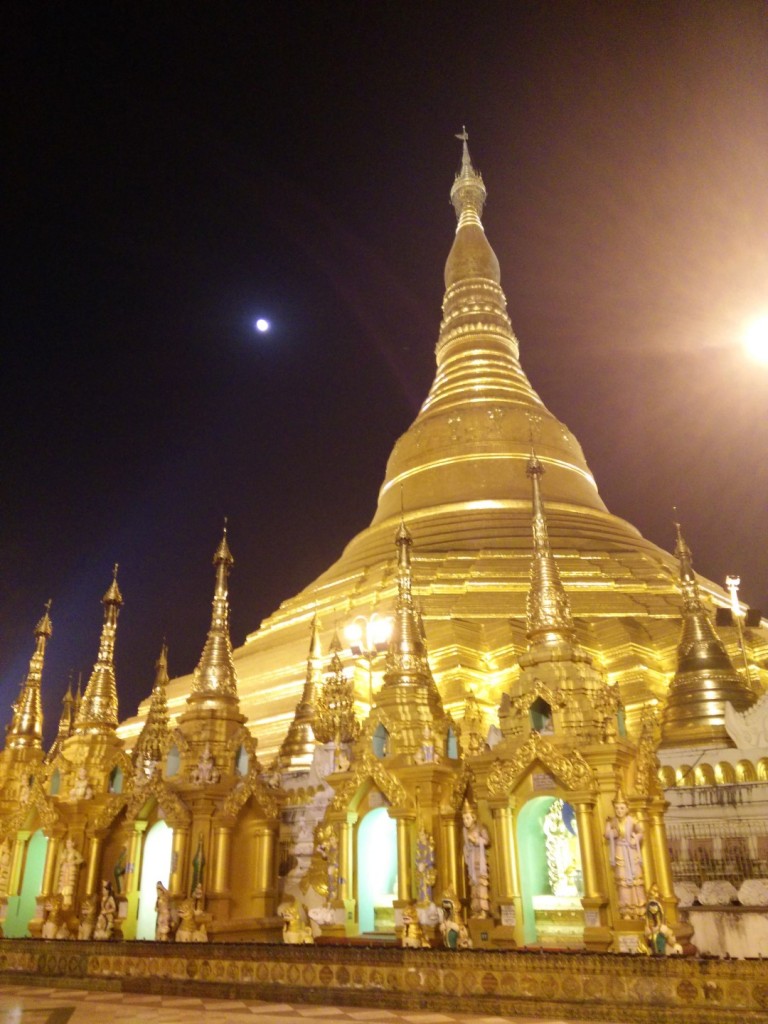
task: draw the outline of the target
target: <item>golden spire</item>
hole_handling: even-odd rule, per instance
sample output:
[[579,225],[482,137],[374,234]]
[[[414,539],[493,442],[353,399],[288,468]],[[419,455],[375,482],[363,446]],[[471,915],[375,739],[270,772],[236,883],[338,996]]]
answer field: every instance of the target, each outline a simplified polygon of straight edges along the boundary
[[352,681],[345,676],[340,656],[341,646],[337,632],[334,632],[330,647],[330,672],[325,677],[322,689],[318,696],[313,727],[315,736],[320,743],[350,743],[358,737],[360,727],[354,713],[354,689]]
[[395,535],[397,551],[397,592],[391,637],[385,662],[384,681],[375,703],[390,706],[393,694],[398,691],[422,688],[420,701],[415,692],[408,700],[411,710],[419,703],[427,703],[435,714],[443,715],[442,704],[429,666],[423,621],[414,604],[412,590],[411,549],[414,541],[402,517]]
[[569,600],[563,587],[550,544],[546,519],[541,495],[540,482],[544,469],[532,448],[526,471],[532,483],[532,516],[533,556],[531,566],[531,584],[527,599],[527,636],[529,643],[529,654],[547,653],[547,657],[551,658],[558,652],[570,658],[573,652],[574,630]]
[[606,512],[577,440],[544,406],[521,367],[518,344],[507,311],[498,260],[486,236],[481,218],[487,190],[470,157],[465,130],[458,135],[462,145],[462,161],[450,192],[457,218],[456,234],[445,265],[443,315],[436,349],[437,369],[435,379],[416,420],[398,442],[389,459],[373,526],[396,515],[399,487],[408,480],[409,509],[445,509],[445,513],[461,504],[472,519],[488,517],[489,499],[507,504],[527,500],[527,488],[522,469],[527,458],[526,413],[537,412],[542,418],[540,457],[551,472],[551,501]]
[[473,224],[482,228],[481,217],[487,193],[481,176],[473,167],[468,147],[468,134],[465,127],[455,137],[462,142],[462,162],[460,170],[457,174],[450,195],[458,219],[457,232],[463,227],[469,224]]
[[15,703],[12,721],[8,731],[7,746],[15,749],[26,747],[42,749],[43,714],[41,695],[41,682],[46,644],[52,633],[52,626],[49,614],[51,605],[50,599],[45,606],[44,614],[37,624],[35,630],[35,649],[31,658],[27,675],[21,686],[19,697]]
[[168,732],[169,720],[166,689],[169,680],[168,675],[167,646],[164,640],[160,654],[155,664],[155,676],[147,718],[134,748],[133,755],[134,763],[146,770],[162,761],[165,751],[164,742]]
[[312,618],[311,629],[310,646],[304,687],[301,699],[296,707],[293,720],[279,750],[278,764],[281,769],[294,770],[307,770],[311,765],[316,744],[314,728],[315,714],[315,703],[318,689],[322,682],[322,656],[317,615]]
[[118,564],[114,564],[113,580],[102,599],[104,607],[104,618],[97,659],[78,708],[73,733],[84,734],[112,730],[118,725],[118,705],[114,666],[114,650],[118,617],[123,601],[117,582]]
[[683,600],[681,637],[678,646],[678,661],[677,670],[669,689],[661,721],[661,747],[706,746],[734,746],[724,726],[725,704],[729,701],[737,711],[743,711],[753,703],[755,697],[736,671],[704,608],[693,568],[691,551],[683,537],[679,523],[675,522],[677,541],[675,551],[680,567],[680,582]]
[[62,710],[59,722],[57,735],[52,746],[49,751],[47,757],[47,761],[52,761],[61,749],[63,742],[71,735],[73,726],[73,709],[74,701],[72,693],[72,675],[70,672],[70,676],[67,689],[62,700]]
[[227,542],[227,525],[225,520],[222,539],[212,559],[216,570],[215,591],[212,606],[212,619],[206,642],[199,662],[194,672],[193,684],[187,703],[211,702],[233,704],[238,700],[236,671],[234,665],[229,628],[228,577],[234,561]]

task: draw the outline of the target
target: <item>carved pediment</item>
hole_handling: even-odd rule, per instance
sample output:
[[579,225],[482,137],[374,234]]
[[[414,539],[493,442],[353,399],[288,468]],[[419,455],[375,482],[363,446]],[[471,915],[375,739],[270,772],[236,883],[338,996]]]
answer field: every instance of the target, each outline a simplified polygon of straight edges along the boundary
[[164,813],[169,825],[173,827],[188,827],[191,821],[191,813],[185,804],[157,772],[144,782],[137,782],[127,800],[126,819],[130,822],[135,821],[140,815],[149,800],[153,798]]
[[516,788],[523,777],[538,763],[567,790],[575,789],[594,788],[594,778],[589,765],[578,751],[564,753],[560,749],[537,733],[532,733],[530,737],[511,758],[496,761],[489,775],[488,788],[492,796],[506,795]]

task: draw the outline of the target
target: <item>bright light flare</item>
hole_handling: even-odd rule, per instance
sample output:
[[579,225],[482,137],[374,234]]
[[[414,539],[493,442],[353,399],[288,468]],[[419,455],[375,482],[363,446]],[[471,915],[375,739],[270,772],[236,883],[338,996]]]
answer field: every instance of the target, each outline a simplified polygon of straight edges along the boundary
[[768,365],[768,314],[764,314],[751,322],[747,327],[744,334],[744,345],[747,352],[754,360]]
[[270,323],[267,319],[263,318],[258,318],[255,322],[254,326],[259,333],[266,333],[270,328]]

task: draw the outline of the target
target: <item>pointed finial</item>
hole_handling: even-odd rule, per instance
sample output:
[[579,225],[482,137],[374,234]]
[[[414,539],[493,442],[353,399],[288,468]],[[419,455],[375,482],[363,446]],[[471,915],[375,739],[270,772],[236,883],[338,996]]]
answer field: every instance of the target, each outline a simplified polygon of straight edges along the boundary
[[102,599],[102,603],[109,604],[122,605],[123,599],[118,584],[117,579],[119,564],[114,562],[113,571],[113,579],[107,591]]
[[194,671],[194,681],[187,703],[192,704],[205,701],[217,703],[221,706],[231,706],[238,703],[237,680],[229,628],[228,577],[234,562],[227,541],[227,520],[225,517],[222,538],[212,559],[215,569],[215,584],[212,608],[211,624],[199,663]]
[[471,223],[482,227],[480,219],[487,192],[480,174],[476,172],[472,164],[468,148],[468,134],[464,126],[462,132],[455,135],[462,143],[462,165],[452,187],[450,196],[458,218],[457,232],[461,227]]
[[234,565],[234,560],[230,551],[227,538],[228,526],[228,517],[224,517],[224,521],[222,537],[221,541],[216,550],[213,560],[213,564],[225,563],[230,566]]

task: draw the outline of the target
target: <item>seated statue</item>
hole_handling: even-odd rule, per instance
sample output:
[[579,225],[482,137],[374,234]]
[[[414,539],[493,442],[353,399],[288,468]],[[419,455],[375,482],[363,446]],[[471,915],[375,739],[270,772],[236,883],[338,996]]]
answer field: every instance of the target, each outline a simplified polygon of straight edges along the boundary
[[207,930],[205,924],[198,921],[194,898],[190,897],[181,901],[178,908],[179,922],[174,939],[178,942],[208,942]]
[[214,784],[219,782],[220,778],[220,773],[215,764],[209,745],[207,743],[196,767],[191,771],[191,781],[195,784]]
[[93,796],[93,790],[89,782],[87,771],[84,765],[80,765],[77,770],[74,782],[69,791],[69,799],[73,801],[80,800],[90,800]]
[[302,908],[293,895],[288,895],[280,904],[277,909],[277,915],[283,919],[283,942],[287,944],[314,944],[311,926],[304,921]]

